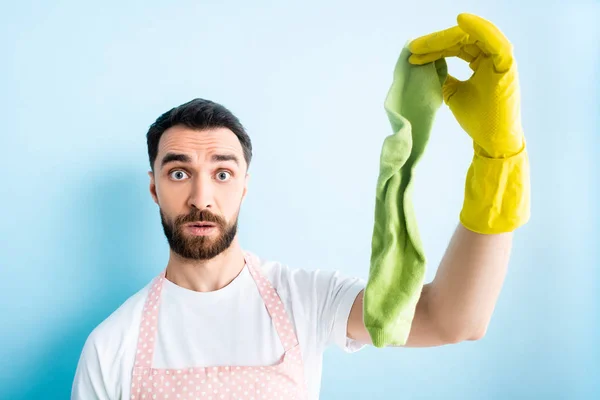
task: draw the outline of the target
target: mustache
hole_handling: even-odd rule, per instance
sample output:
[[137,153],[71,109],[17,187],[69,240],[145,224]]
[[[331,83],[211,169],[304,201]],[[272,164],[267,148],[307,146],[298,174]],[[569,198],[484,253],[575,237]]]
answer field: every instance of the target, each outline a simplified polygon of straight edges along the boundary
[[214,223],[218,225],[223,225],[224,223],[223,219],[216,215],[205,209],[204,210],[188,215],[181,219],[180,222],[181,226],[183,224],[195,222],[209,222]]

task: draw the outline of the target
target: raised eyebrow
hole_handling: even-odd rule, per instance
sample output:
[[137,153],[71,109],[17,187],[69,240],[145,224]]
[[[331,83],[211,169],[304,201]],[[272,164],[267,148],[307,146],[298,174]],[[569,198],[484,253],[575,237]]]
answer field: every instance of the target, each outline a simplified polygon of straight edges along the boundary
[[175,153],[167,153],[163,158],[161,162],[161,168],[163,168],[166,164],[174,162],[190,163],[192,158],[185,154]]
[[[185,154],[179,153],[167,153],[163,158],[161,162],[161,169],[167,164],[174,162],[191,163],[191,157]],[[219,162],[234,161],[239,167],[240,163],[237,156],[233,154],[215,154],[210,158],[213,163]]]
[[233,154],[214,154],[211,158],[212,163],[213,162],[218,162],[231,161],[235,162],[237,166],[241,165],[237,156]]

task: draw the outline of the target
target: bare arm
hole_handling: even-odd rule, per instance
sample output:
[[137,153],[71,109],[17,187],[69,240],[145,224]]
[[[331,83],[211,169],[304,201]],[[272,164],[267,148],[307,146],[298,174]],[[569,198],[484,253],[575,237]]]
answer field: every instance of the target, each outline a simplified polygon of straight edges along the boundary
[[[471,231],[459,224],[442,259],[434,279],[431,283],[424,285],[416,310],[406,347],[425,347],[438,346],[468,340],[477,340],[484,336],[494,310],[506,273],[510,257],[513,234],[507,233],[488,235],[479,234]],[[348,336],[363,343],[372,343],[363,321],[363,291],[357,297],[351,311],[348,323]]]

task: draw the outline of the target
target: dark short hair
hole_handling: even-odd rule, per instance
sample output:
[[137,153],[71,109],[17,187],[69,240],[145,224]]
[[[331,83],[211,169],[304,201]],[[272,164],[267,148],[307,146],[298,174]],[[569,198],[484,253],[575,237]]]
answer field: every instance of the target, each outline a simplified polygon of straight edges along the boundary
[[226,128],[232,131],[240,141],[247,166],[249,168],[252,156],[252,146],[250,138],[242,125],[236,116],[230,111],[222,105],[206,99],[196,98],[164,113],[151,125],[146,135],[150,165],[154,173],[154,165],[157,155],[160,138],[167,129],[176,125],[183,125],[193,129],[201,130],[222,127]]

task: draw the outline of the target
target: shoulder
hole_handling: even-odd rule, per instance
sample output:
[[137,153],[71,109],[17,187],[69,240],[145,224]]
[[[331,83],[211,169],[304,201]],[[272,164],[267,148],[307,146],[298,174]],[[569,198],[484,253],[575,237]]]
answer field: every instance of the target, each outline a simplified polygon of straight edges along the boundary
[[123,352],[131,347],[123,344],[136,342],[143,307],[150,285],[150,283],[130,297],[120,306],[96,327],[89,335],[84,346],[83,355],[88,359],[98,359],[100,366],[105,361],[111,363],[123,357]]
[[357,285],[361,286],[365,284],[364,280],[358,277],[348,275],[339,270],[326,270],[301,266],[292,266],[283,262],[255,256],[259,263],[260,268],[276,289],[284,289],[296,288],[325,290],[341,285]]
[[346,274],[339,270],[329,270],[294,267],[284,263],[256,257],[260,267],[282,298],[291,305],[294,315],[302,317],[311,322],[305,326],[310,336],[320,348],[335,343],[346,351],[355,351],[363,347],[347,338],[347,323],[351,309],[359,293],[367,286],[364,279]]
[[294,297],[305,300],[303,302],[326,302],[332,299],[340,299],[346,297],[352,300],[366,284],[364,280],[358,277],[348,275],[338,270],[325,270],[318,268],[313,268],[298,266],[292,266],[282,262],[259,257],[255,257],[259,262],[259,267],[263,272],[277,291],[285,296]]
[[96,398],[100,399],[121,398],[122,394],[123,383],[130,374],[130,368],[133,364],[135,356],[140,321],[144,303],[150,284],[130,297],[116,310],[97,326],[93,330],[88,336],[83,347],[77,367],[72,388],[72,399],[79,399]]

